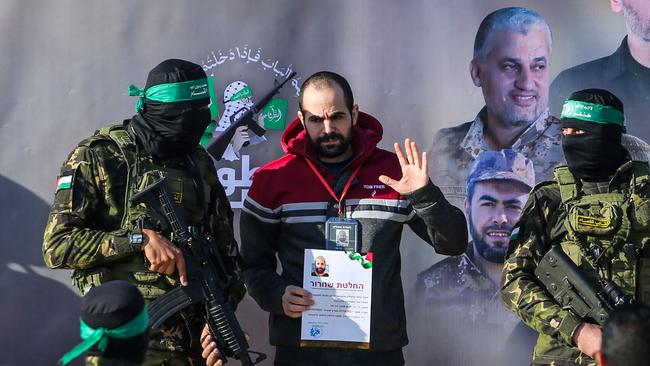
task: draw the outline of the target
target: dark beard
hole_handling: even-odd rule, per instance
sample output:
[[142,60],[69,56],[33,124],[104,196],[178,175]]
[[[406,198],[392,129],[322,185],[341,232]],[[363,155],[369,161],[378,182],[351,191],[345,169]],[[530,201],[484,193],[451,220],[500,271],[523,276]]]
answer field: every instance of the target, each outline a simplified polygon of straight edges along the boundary
[[[470,219],[469,223],[471,236],[475,247],[480,256],[493,263],[504,263],[508,247],[492,247],[487,244],[483,238],[483,236],[478,233]],[[512,227],[508,225],[488,225],[484,231],[486,232],[491,229],[497,229],[512,232]]]
[[325,268],[316,268],[315,271],[316,273],[321,274],[325,272]]
[[[348,149],[351,143],[352,138],[350,133],[347,139],[342,135],[336,132],[332,132],[328,134],[324,134],[320,136],[313,142],[315,146],[318,156],[328,158],[335,158],[344,154]],[[330,149],[322,147],[322,143],[334,140],[338,140],[342,142],[336,147]]]

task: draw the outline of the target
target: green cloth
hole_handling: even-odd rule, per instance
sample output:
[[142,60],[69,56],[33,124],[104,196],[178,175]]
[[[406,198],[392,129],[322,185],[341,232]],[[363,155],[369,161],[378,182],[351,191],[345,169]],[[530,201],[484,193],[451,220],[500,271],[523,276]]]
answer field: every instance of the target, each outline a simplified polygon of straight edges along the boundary
[[625,128],[624,123],[624,114],[620,111],[612,107],[603,105],[584,102],[571,100],[566,100],[562,108],[561,118],[571,118],[602,124],[615,124]]
[[147,99],[166,103],[186,101],[208,98],[210,97],[207,77],[202,79],[191,80],[183,82],[161,84],[155,85],[145,90],[139,88],[132,83],[129,87],[129,96],[140,96],[135,108],[136,114],[144,103],[144,99]]
[[139,335],[147,331],[149,319],[146,306],[135,318],[121,326],[113,329],[109,329],[101,327],[96,329],[89,326],[82,320],[80,320],[80,335],[83,341],[61,357],[59,361],[59,365],[65,365],[72,361],[97,344],[99,349],[103,352],[107,349],[109,338],[127,339]]

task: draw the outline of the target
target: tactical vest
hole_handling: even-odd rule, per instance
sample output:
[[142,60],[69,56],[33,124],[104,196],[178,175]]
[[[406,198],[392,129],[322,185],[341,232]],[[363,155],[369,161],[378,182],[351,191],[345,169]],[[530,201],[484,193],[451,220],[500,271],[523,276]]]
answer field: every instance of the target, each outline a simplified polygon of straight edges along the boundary
[[[88,141],[89,147],[96,141],[111,141],[118,146],[127,167],[126,177],[107,174],[107,180],[124,180],[125,184],[123,215],[121,221],[121,228],[131,231],[141,230],[142,222],[151,222],[151,218],[144,205],[134,205],[129,202],[130,197],[160,178],[165,177],[172,196],[185,216],[188,224],[202,229],[207,229],[207,215],[211,189],[203,178],[207,172],[205,164],[197,164],[192,168],[188,166],[197,161],[195,152],[187,161],[172,162],[163,166],[155,163],[148,154],[142,154],[129,133],[120,125],[107,125],[97,131]],[[130,255],[102,266],[84,270],[75,270],[72,275],[73,283],[83,294],[91,287],[113,280],[125,280],[135,284],[140,290],[146,300],[153,300],[179,284],[177,274],[170,276],[150,271],[146,268],[144,252],[137,251]],[[200,183],[204,189],[196,189]],[[170,233],[163,233],[168,239]],[[201,192],[204,197],[198,197]]]
[[624,291],[644,303],[650,303],[650,233],[650,193],[648,164],[640,162],[628,162],[618,169],[615,177],[629,175],[629,183],[622,189],[607,193],[585,194],[581,188],[581,182],[575,178],[566,165],[555,167],[555,180],[559,184],[563,213],[564,219],[557,225],[563,225],[565,232],[560,242],[563,251],[589,276],[610,279]]

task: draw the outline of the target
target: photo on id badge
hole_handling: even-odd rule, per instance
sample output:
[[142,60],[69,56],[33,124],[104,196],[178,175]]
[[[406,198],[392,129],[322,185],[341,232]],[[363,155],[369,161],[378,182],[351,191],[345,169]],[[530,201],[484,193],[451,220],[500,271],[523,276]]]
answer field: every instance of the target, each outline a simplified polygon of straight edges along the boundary
[[348,252],[352,251],[357,252],[359,251],[358,242],[358,233],[359,223],[353,219],[348,219],[330,218],[326,223],[326,249],[331,250],[340,250]]

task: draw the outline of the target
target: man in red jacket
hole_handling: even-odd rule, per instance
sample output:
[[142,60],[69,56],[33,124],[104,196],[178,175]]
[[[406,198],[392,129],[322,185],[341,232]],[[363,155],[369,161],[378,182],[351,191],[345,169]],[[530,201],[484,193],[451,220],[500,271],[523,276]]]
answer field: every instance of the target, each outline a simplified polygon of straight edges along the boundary
[[[462,212],[448,203],[438,188],[428,179],[426,153],[421,155],[415,143],[406,138],[404,151],[395,143],[396,154],[377,148],[383,132],[380,123],[373,117],[360,111],[354,103],[351,88],[343,77],[335,73],[323,71],[310,76],[301,87],[298,117],[283,134],[282,143],[285,155],[257,170],[243,208],[240,223],[245,279],[250,294],[263,309],[270,312],[270,343],[276,346],[275,365],[400,365],[404,363],[402,348],[408,343],[400,269],[401,263],[399,250],[402,227],[407,224],[440,254],[461,255],[467,246],[466,222]],[[340,349],[300,347],[301,315],[314,304],[309,292],[302,288],[304,249],[326,249],[325,221],[334,217],[342,217],[358,226],[357,251],[364,255],[372,253],[372,296],[369,349]],[[282,270],[278,274],[276,257],[280,259]]]

